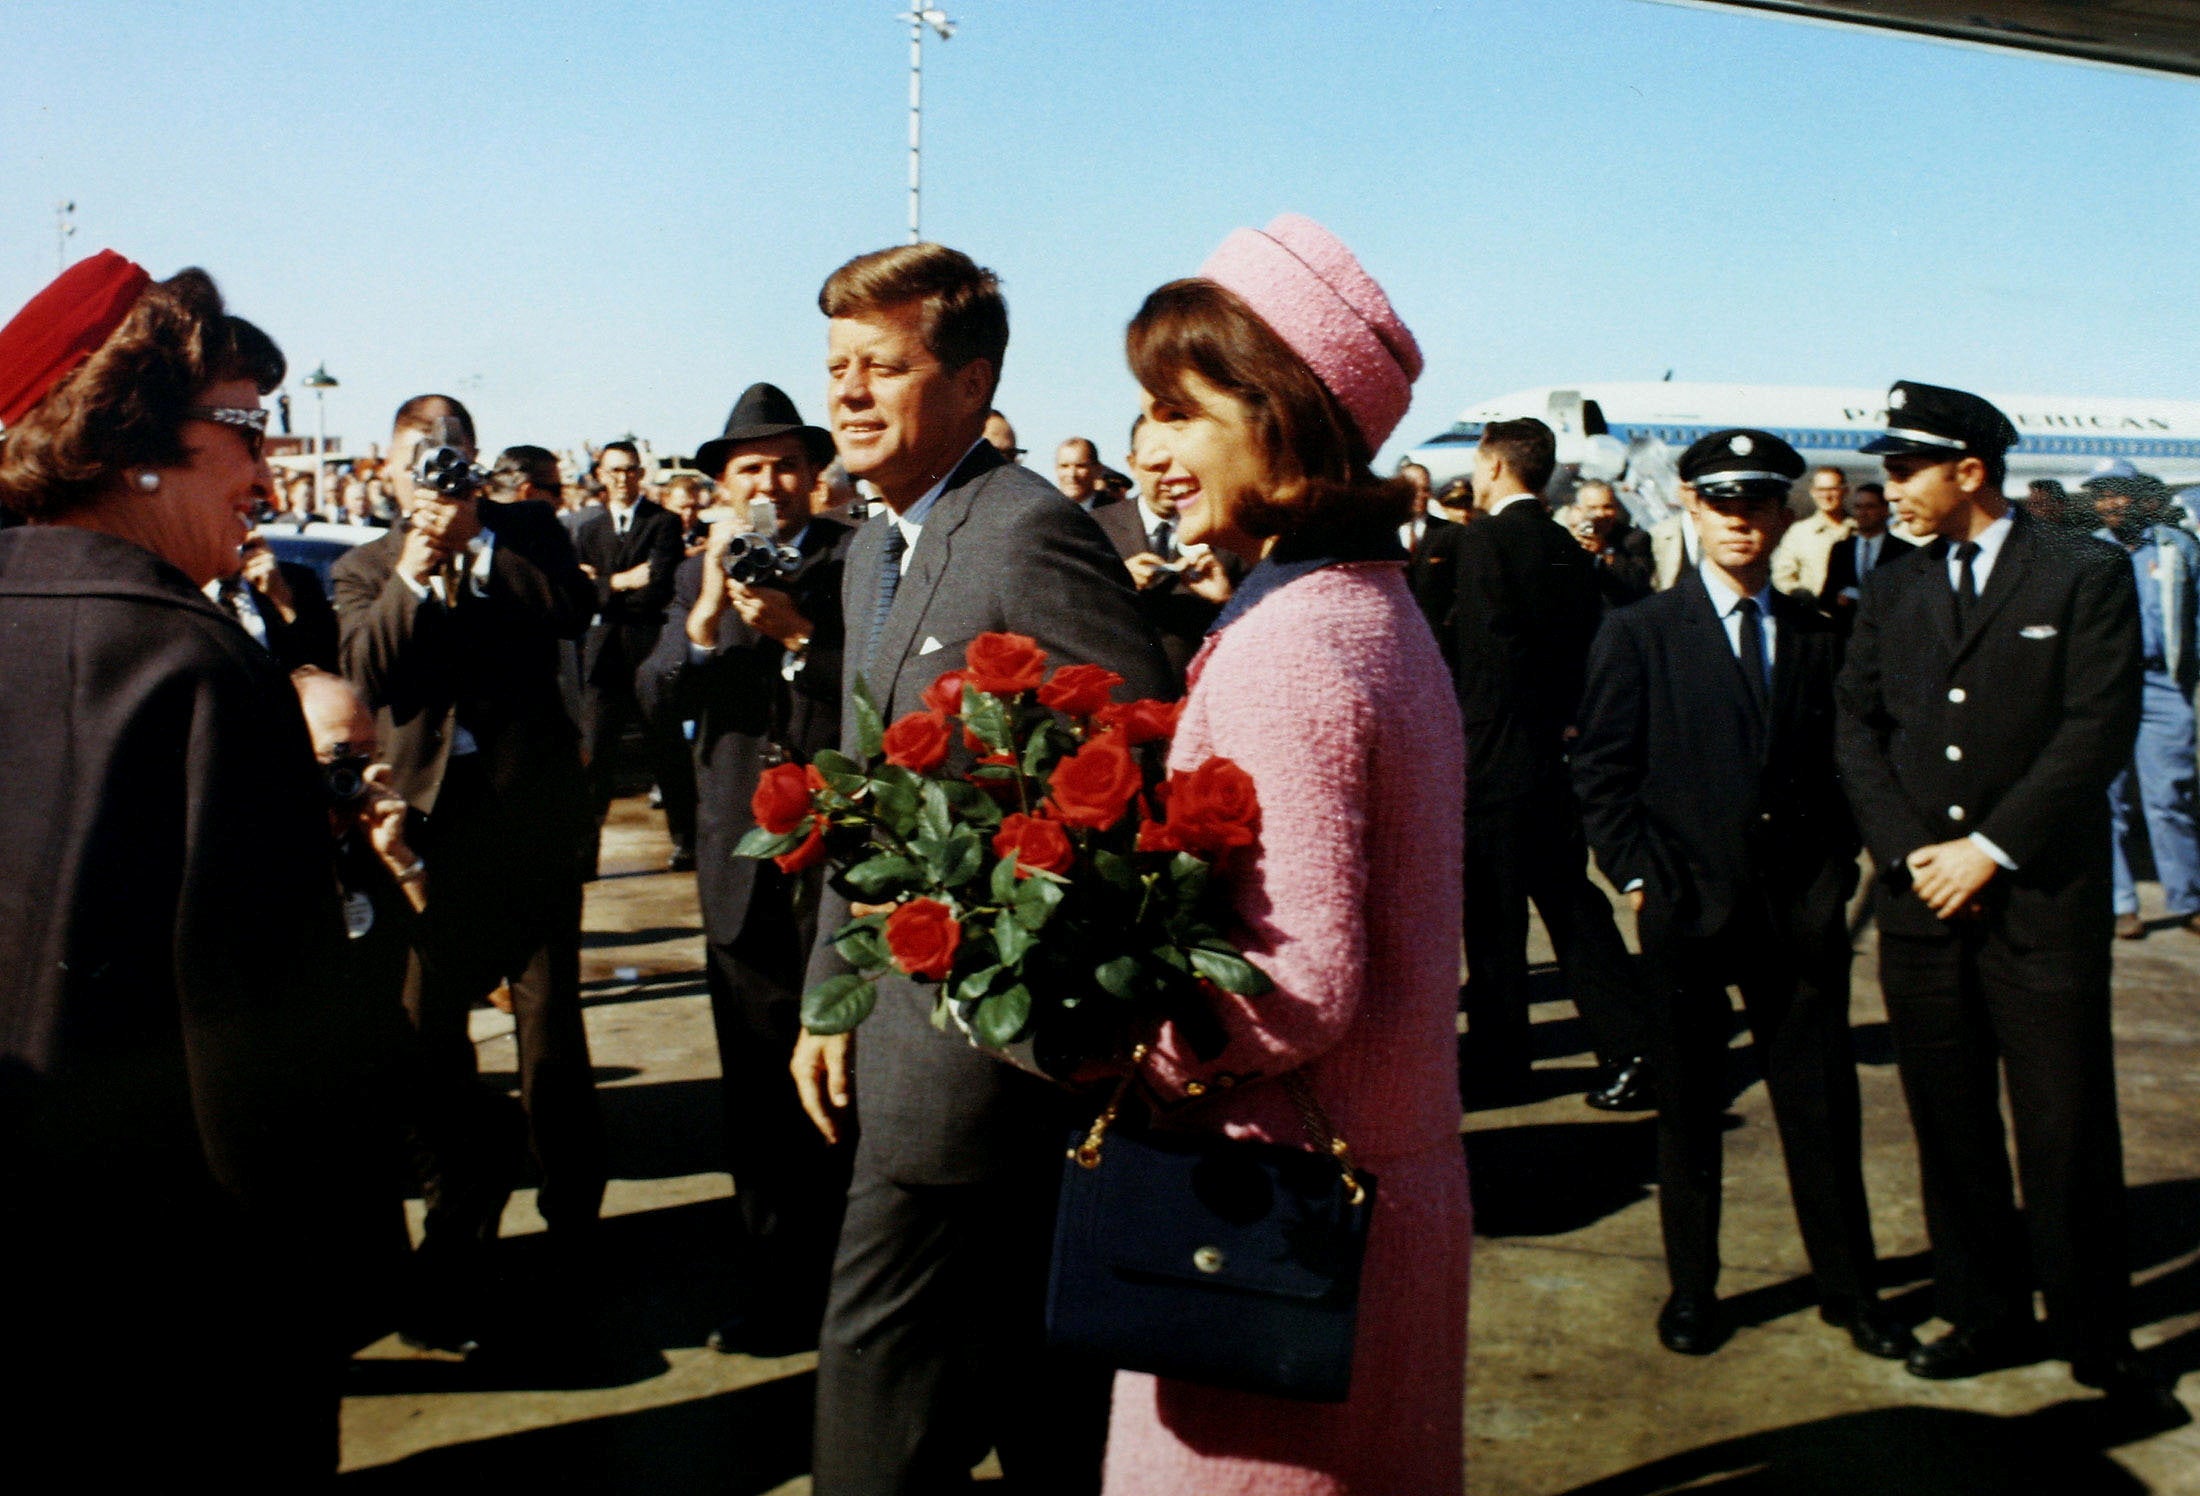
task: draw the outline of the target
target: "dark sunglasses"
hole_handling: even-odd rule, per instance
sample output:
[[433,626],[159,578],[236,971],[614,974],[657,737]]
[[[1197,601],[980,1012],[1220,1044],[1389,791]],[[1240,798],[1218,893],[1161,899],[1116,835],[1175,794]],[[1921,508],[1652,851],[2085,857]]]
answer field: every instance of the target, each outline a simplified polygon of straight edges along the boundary
[[185,416],[225,425],[237,431],[251,456],[256,460],[262,455],[270,411],[263,407],[248,408],[232,407],[192,406],[185,409]]

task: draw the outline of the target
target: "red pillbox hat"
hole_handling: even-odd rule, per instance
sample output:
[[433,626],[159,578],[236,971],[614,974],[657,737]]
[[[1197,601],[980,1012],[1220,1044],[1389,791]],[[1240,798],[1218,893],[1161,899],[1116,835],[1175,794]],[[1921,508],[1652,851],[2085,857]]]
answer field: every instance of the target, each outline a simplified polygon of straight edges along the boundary
[[0,331],[0,428],[14,425],[82,364],[117,330],[151,280],[148,271],[111,250],[104,250],[66,269],[25,305]]

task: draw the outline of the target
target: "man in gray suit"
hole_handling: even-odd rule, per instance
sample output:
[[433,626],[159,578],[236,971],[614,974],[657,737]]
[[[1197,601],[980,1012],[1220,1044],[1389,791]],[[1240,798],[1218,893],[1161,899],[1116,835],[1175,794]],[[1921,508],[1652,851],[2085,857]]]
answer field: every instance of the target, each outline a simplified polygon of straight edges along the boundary
[[[1098,1491],[1110,1372],[1054,1362],[1043,1347],[1043,1305],[1058,1177],[1071,1115],[1068,1095],[931,1027],[928,990],[890,977],[860,1037],[860,1086],[851,1091],[852,1036],[801,1036],[792,1065],[807,1110],[830,1139],[855,1099],[858,1147],[820,1346],[814,1483],[819,1496],[959,1491],[989,1447],[998,1450],[1010,1489],[1066,1496]],[[887,505],[856,537],[844,572],[845,681],[863,678],[888,722],[921,706],[921,694],[985,631],[1030,635],[1059,663],[1094,663],[1122,675],[1121,699],[1173,696],[1172,675],[1113,548],[1089,515],[1032,472],[1007,462],[982,438],[1008,338],[1006,306],[993,275],[957,251],[919,243],[860,256],[833,273],[819,295],[829,326],[829,407],[837,446],[849,473],[874,483]],[[848,969],[829,942],[848,916],[846,900],[827,890],[808,976],[811,985]],[[852,749],[854,712],[844,712],[843,746]]]

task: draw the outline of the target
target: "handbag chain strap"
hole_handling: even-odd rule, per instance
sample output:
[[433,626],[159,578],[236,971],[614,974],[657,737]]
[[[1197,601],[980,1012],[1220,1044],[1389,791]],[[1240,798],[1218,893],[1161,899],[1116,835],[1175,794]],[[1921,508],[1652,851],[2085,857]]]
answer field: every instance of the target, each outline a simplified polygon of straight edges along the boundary
[[[1351,1205],[1365,1205],[1368,1195],[1354,1168],[1347,1142],[1337,1131],[1297,1071],[1282,1076],[1282,1084],[1297,1107],[1308,1137],[1337,1161]],[[1081,1167],[1091,1171],[1100,1167],[1102,1146],[1108,1129],[1116,1123],[1137,1069],[1150,1054],[1150,1044],[1140,1043],[1132,1049],[1130,1070],[1121,1078],[1109,1099],[1094,1120],[1084,1140],[1069,1151],[1069,1157]]]

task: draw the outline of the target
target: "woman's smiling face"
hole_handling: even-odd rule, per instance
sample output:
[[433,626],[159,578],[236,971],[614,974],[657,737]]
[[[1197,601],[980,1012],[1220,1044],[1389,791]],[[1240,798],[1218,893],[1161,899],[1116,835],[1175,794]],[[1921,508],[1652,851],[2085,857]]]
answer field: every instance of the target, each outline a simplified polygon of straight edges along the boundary
[[1242,529],[1243,498],[1260,494],[1271,481],[1253,427],[1249,405],[1188,369],[1180,373],[1178,393],[1164,396],[1141,391],[1147,427],[1142,428],[1141,455],[1157,475],[1160,494],[1174,503],[1182,543],[1202,543],[1257,560],[1264,542]]

